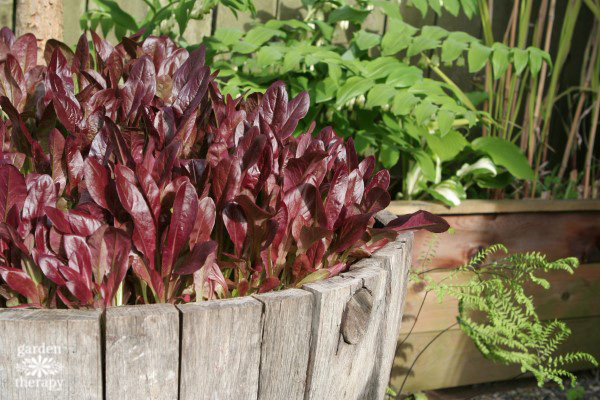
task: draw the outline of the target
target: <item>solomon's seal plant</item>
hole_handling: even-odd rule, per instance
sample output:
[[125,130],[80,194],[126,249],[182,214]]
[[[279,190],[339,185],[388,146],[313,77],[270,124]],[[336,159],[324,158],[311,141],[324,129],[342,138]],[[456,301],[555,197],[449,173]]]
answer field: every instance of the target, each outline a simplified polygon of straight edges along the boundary
[[93,52],[84,34],[73,54],[58,42],[50,40],[45,52],[47,67],[37,64],[36,38],[30,34],[16,38],[6,27],[0,31],[0,105],[4,114],[0,126],[0,290],[1,306],[100,308],[124,304],[195,301],[243,295],[299,285],[336,275],[357,259],[366,256],[386,244],[399,230],[423,228],[436,232],[448,229],[445,220],[425,212],[399,217],[385,227],[374,227],[374,215],[388,205],[390,176],[386,169],[376,172],[374,157],[358,158],[352,140],[344,141],[328,127],[315,134],[311,128],[293,135],[310,105],[306,92],[290,99],[281,81],[270,86],[263,95],[234,98],[222,95],[207,64],[201,47],[190,53],[167,38],[130,36],[115,47],[92,32]]

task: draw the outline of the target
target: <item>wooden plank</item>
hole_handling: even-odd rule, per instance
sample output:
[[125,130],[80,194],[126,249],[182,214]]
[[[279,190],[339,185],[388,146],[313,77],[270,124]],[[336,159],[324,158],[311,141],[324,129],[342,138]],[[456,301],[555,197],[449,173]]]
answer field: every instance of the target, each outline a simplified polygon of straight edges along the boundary
[[182,305],[178,306],[182,314],[182,334],[180,392],[180,400],[247,399],[257,399],[259,375],[261,338],[262,332],[262,304],[253,297],[240,298]]
[[[386,328],[380,330],[380,338],[376,340],[378,347],[375,357],[380,361],[378,384],[372,398],[382,398],[389,379],[393,362],[393,355],[401,325],[407,289],[408,277],[411,261],[412,232],[407,232],[399,235],[396,239],[372,255],[373,260],[380,260],[380,267],[387,271],[387,277],[384,302],[386,306],[382,319],[382,327]],[[357,268],[353,266],[351,270]]]
[[277,19],[282,20],[298,19],[302,20],[306,16],[307,12],[306,7],[303,5],[302,0],[279,0],[278,2]]
[[179,353],[179,312],[173,305],[161,304],[114,307],[106,310],[105,352],[106,368],[106,400],[135,399],[167,400],[176,399],[178,395]]
[[102,381],[100,311],[66,310],[38,310],[2,309],[0,314],[0,397],[4,400],[45,400],[49,399],[74,400],[102,400]]
[[5,26],[10,28],[12,31],[13,27],[13,4],[14,0],[0,0],[0,26],[3,27]]
[[[548,280],[551,286],[548,291],[535,284],[528,285],[528,294],[533,296],[537,311],[542,319],[558,319],[600,316],[600,309],[597,298],[600,288],[600,264],[586,264],[580,266],[572,275],[563,271],[556,271],[546,274],[538,275]],[[455,323],[458,312],[458,301],[454,298],[446,296],[441,304],[433,293],[429,293],[425,299],[424,283],[411,282],[407,290],[406,303],[404,310],[404,321],[400,333],[400,341],[412,329],[413,333],[426,332],[438,332]],[[447,279],[450,273],[446,271],[437,271],[428,273],[436,282],[443,282],[450,283]],[[457,275],[451,284],[464,284],[472,275]],[[415,323],[416,314],[423,303],[419,317]]]
[[[64,43],[70,46],[75,47],[80,37],[83,32],[80,26],[80,18],[85,12],[86,0],[63,0],[64,15],[63,19],[64,27]],[[90,36],[88,33],[88,40],[92,40]]]
[[190,20],[183,36],[186,41],[189,45],[193,45],[201,43],[203,38],[211,35],[213,12],[207,13],[202,20]]
[[[372,259],[366,259],[359,262],[361,267],[349,272],[321,282],[306,285],[302,288],[314,294],[315,302],[311,343],[311,351],[308,371],[306,399],[344,399],[383,398],[383,394],[378,397],[373,395],[373,391],[378,389],[379,369],[381,360],[377,356],[381,329],[396,329],[396,327],[382,327],[385,305],[387,272],[379,266],[380,262]],[[369,302],[371,307],[360,308],[369,320],[363,327],[364,331],[359,336],[347,337],[340,333],[351,329],[346,325],[357,319],[346,312],[349,303],[356,295],[364,296],[365,289],[372,298]],[[364,305],[364,300],[354,299]],[[363,314],[358,320],[366,318]]]
[[304,395],[309,354],[313,303],[313,296],[308,292],[298,289],[289,289],[280,291],[253,296],[263,304],[263,314],[264,326],[262,336],[261,355],[258,400],[278,400],[284,398],[290,400],[302,400]]
[[[416,232],[413,251],[414,268],[419,269],[450,268],[464,264],[481,249],[493,244],[502,243],[512,253],[534,251],[539,251],[551,260],[574,256],[584,263],[593,263],[600,262],[600,212],[579,212],[548,214],[533,213],[513,214],[448,216],[444,217],[449,223],[453,230],[433,236],[430,232],[422,231]],[[434,257],[431,263],[423,265],[423,255],[429,253]],[[503,256],[499,253],[496,258]],[[436,242],[432,246],[432,240]]]
[[438,203],[423,201],[392,201],[386,210],[397,215],[409,214],[419,210],[423,210],[442,215],[475,214],[525,213],[530,212],[562,212],[585,211],[600,211],[600,200],[539,200],[533,199],[531,200],[464,200],[459,206],[450,208]]
[[[403,389],[403,393],[467,385],[501,380],[512,379],[520,374],[519,368],[512,366],[508,366],[485,359],[476,348],[470,338],[459,329],[454,329],[444,333],[428,347],[417,361]],[[592,317],[565,320],[573,333],[561,348],[561,352],[582,351],[592,354],[598,359],[600,355],[600,317]],[[394,389],[399,389],[406,375],[407,371],[417,356],[432,340],[439,332],[425,332],[411,335],[410,339],[397,349],[390,384]],[[578,364],[572,366],[571,370],[590,368],[590,364]]]
[[243,31],[247,31],[252,28],[252,23],[256,20],[264,23],[271,19],[274,19],[277,14],[277,0],[254,0],[254,4],[257,11],[256,18],[255,20],[249,12],[237,12],[237,18],[235,15],[230,9],[222,5],[219,5],[217,11],[217,19],[216,23],[217,28],[236,29]]

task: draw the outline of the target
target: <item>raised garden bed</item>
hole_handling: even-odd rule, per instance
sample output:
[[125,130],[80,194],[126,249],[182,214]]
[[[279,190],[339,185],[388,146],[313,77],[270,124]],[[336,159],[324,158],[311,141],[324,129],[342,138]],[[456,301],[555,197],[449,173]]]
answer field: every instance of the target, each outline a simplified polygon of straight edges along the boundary
[[[512,252],[539,251],[551,260],[572,256],[577,256],[582,264],[572,276],[564,272],[547,275],[551,285],[550,291],[531,286],[540,316],[545,319],[566,319],[573,333],[563,347],[564,351],[580,350],[600,357],[600,311],[597,294],[600,290],[600,201],[496,201],[472,200],[452,209],[426,202],[393,202],[387,209],[398,215],[417,209],[424,209],[444,216],[454,231],[437,235],[436,243],[432,245],[431,233],[416,232],[413,250],[413,268],[429,270],[434,279],[441,281],[449,274],[448,269],[465,263],[482,248],[495,243],[503,243]],[[520,375],[520,369],[497,364],[483,358],[470,339],[457,327],[444,331],[456,321],[457,302],[449,297],[442,304],[431,294],[425,301],[419,317],[409,337],[397,350],[391,381],[391,387],[399,388],[405,379],[408,368],[423,349],[432,342],[415,364],[404,386],[403,392],[452,387],[513,378]],[[422,284],[409,284],[403,322],[399,337],[403,341],[413,325],[417,313],[422,304],[425,291]],[[432,256],[431,262],[425,265],[419,260],[429,250]]]
[[105,400],[134,398],[149,399],[380,399],[384,396],[392,364],[410,262],[412,233],[405,233],[368,258],[353,265],[349,271],[333,278],[294,289],[240,298],[181,305],[152,305],[113,307],[105,311],[8,309],[0,310],[0,389],[2,400],[30,399],[99,400],[105,395]]

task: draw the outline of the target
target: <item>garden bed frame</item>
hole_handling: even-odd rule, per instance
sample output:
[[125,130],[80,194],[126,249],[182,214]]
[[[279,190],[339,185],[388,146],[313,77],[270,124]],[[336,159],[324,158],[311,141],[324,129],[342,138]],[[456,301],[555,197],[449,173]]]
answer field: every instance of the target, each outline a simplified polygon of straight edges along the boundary
[[411,251],[412,233],[405,233],[370,257],[352,265],[349,271],[333,278],[294,289],[239,298],[181,305],[149,305],[114,307],[105,311],[0,309],[0,392],[3,400],[38,399],[85,400],[150,399],[154,400],[243,399],[382,399],[387,388],[401,317]]
[[[432,234],[422,231],[416,233],[413,249],[413,268],[431,270],[428,274],[439,282],[450,274],[447,269],[464,264],[482,248],[495,243],[503,243],[512,252],[539,251],[552,260],[572,256],[578,257],[582,264],[573,275],[562,271],[546,275],[552,287],[548,291],[532,284],[531,290],[540,318],[565,320],[573,333],[561,349],[565,351],[585,351],[600,359],[600,311],[598,296],[600,289],[600,201],[491,200],[471,200],[451,209],[438,204],[423,202],[392,202],[387,210],[395,214],[404,214],[420,209],[443,215],[455,231],[437,235],[432,246]],[[425,291],[422,283],[409,283],[399,343],[404,340],[413,326],[412,333],[397,351],[390,385],[397,390],[402,384],[410,366],[421,351],[432,342],[415,364],[403,389],[405,393],[510,379],[521,376],[519,368],[505,366],[486,359],[480,354],[469,337],[457,326],[445,330],[455,322],[458,311],[456,299],[447,298],[440,304],[432,293],[424,301]],[[427,251],[433,259],[425,267],[420,260]],[[415,318],[423,302],[423,306],[416,324]],[[573,365],[573,370],[590,365]]]

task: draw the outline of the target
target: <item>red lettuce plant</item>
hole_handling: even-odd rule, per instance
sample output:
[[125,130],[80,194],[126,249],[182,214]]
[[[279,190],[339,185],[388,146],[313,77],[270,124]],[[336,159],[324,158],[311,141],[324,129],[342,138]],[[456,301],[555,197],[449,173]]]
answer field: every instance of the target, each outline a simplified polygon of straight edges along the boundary
[[375,172],[374,157],[358,160],[352,141],[345,142],[329,128],[315,134],[310,131],[294,136],[299,120],[308,112],[308,96],[305,92],[290,100],[282,82],[275,83],[263,94],[254,94],[244,98],[223,98],[205,61],[202,47],[190,53],[167,38],[151,37],[142,41],[137,34],[114,47],[92,32],[93,53],[84,34],[74,53],[57,41],[49,41],[45,52],[46,66],[37,65],[36,39],[31,34],[16,38],[6,27],[0,31],[0,105],[6,117],[0,125],[0,293],[4,306],[102,308],[116,305],[161,302],[183,302],[242,295],[300,285],[339,274],[357,259],[371,255],[400,230],[422,228],[440,232],[448,228],[444,220],[424,212],[401,217],[382,228],[373,228],[375,214],[389,204],[389,173],[385,170]]

